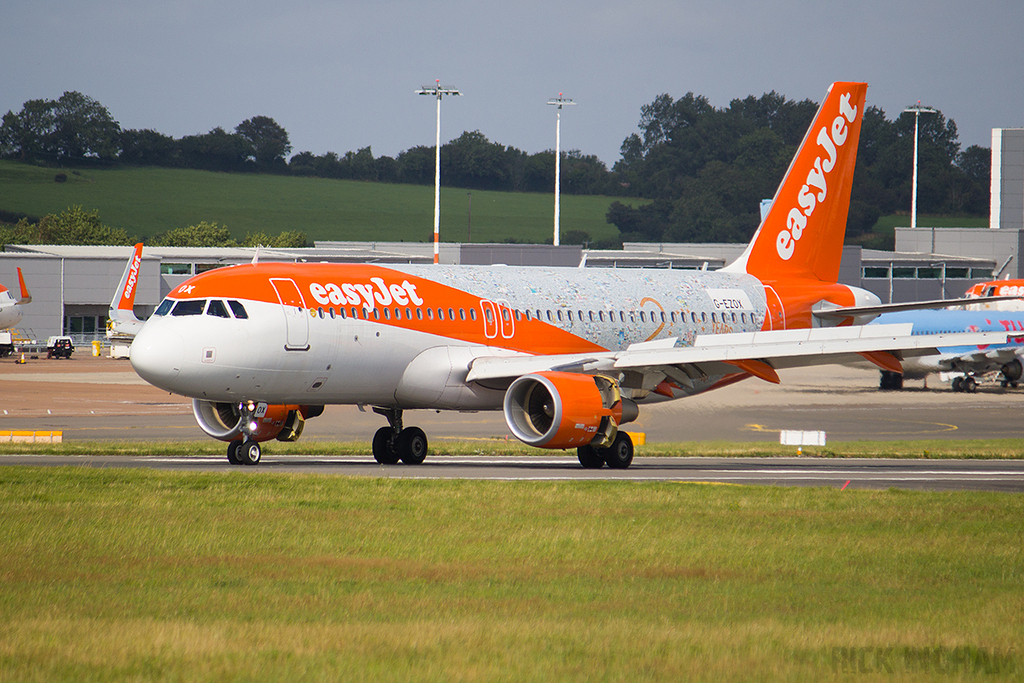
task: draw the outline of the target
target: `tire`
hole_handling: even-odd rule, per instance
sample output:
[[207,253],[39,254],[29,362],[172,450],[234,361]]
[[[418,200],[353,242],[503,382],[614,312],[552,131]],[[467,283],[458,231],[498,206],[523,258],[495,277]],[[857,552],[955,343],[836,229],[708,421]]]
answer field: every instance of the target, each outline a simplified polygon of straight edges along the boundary
[[577,448],[578,459],[584,469],[599,469],[603,467],[605,463],[605,459],[600,454],[596,448],[589,446],[582,446]]
[[396,445],[397,456],[407,465],[418,465],[422,463],[427,455],[428,445],[426,436],[422,429],[415,427],[410,427],[405,429],[399,434]]
[[632,440],[625,432],[619,431],[610,447],[599,451],[604,457],[606,462],[610,468],[617,469],[627,469],[630,465],[633,459],[634,451]]
[[235,465],[241,465],[242,461],[239,454],[239,448],[243,442],[242,440],[238,439],[230,442],[227,448],[227,457],[230,464]]
[[976,393],[977,389],[977,382],[971,377],[965,377],[961,384],[961,389],[966,393]]
[[240,460],[243,465],[250,466],[255,466],[260,462],[262,453],[261,448],[258,442],[250,440],[245,440],[238,447],[237,452]]
[[372,445],[372,450],[375,460],[380,464],[392,465],[397,463],[399,459],[398,455],[392,444],[392,431],[390,427],[383,427],[378,429],[373,438]]
[[963,391],[962,386],[964,378],[959,376],[952,379],[952,391],[956,393]]

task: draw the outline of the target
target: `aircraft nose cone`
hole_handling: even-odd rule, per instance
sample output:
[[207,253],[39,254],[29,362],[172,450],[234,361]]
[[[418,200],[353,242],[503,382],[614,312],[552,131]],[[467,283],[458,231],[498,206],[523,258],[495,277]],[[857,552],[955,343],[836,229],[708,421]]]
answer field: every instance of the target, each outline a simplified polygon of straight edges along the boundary
[[132,342],[129,354],[130,361],[137,374],[149,383],[169,391],[175,391],[175,381],[182,367],[184,342],[180,334],[167,330],[155,330],[143,327]]

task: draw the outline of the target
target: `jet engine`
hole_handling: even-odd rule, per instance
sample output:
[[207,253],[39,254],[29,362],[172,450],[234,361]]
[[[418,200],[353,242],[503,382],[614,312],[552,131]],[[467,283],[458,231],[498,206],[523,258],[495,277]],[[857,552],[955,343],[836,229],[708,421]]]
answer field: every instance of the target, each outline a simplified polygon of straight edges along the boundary
[[[275,439],[282,441],[296,441],[303,431],[305,419],[319,416],[324,411],[324,406],[273,405],[262,403],[254,403],[251,411],[246,402],[238,403],[216,402],[193,399],[193,410],[195,418],[201,429],[211,437],[225,441],[232,441],[246,437],[259,442]],[[248,425],[243,422],[247,419],[251,420]]]
[[1024,374],[1024,368],[1019,358],[1015,358],[1002,366],[1001,371],[1006,381],[1011,382],[1019,382]]
[[617,381],[605,376],[551,371],[524,375],[513,382],[505,394],[503,409],[507,425],[515,437],[531,446],[560,449],[584,446],[606,447],[612,443],[621,424],[635,420],[639,412],[636,402],[622,397]]

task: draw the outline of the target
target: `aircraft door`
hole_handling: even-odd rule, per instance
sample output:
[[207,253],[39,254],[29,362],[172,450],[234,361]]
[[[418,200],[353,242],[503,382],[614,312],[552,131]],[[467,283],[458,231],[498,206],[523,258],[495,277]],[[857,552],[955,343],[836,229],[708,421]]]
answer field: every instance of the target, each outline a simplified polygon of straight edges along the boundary
[[498,334],[498,309],[496,303],[482,298],[480,302],[485,337],[488,339],[496,338]]
[[276,292],[283,309],[286,326],[286,350],[309,350],[309,323],[303,297],[295,282],[289,278],[271,278],[270,281]]
[[778,330],[785,329],[785,310],[781,299],[776,291],[769,285],[765,285],[765,292],[767,307],[767,311],[765,323],[761,326],[763,330]]

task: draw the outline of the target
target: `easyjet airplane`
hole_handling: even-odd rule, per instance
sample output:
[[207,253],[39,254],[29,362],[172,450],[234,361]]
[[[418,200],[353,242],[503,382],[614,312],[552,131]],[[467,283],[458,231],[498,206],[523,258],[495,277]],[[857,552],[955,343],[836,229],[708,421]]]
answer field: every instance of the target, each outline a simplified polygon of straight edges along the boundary
[[21,321],[23,315],[21,307],[22,306],[31,302],[32,298],[26,285],[21,269],[17,268],[18,277],[20,288],[20,298],[16,300],[8,289],[0,283],[0,329],[5,329],[13,327]]
[[630,437],[619,427],[637,418],[640,404],[692,395],[749,377],[778,382],[777,368],[845,361],[859,354],[891,372],[900,370],[899,354],[933,353],[937,345],[1005,341],[1006,335],[911,336],[909,326],[850,326],[874,318],[880,300],[868,291],[836,283],[867,84],[833,83],[777,192],[772,207],[742,257],[721,271],[633,270],[294,263],[256,263],[222,268],[195,276],[174,290],[139,331],[131,348],[131,362],[140,376],[164,390],[191,397],[198,425],[210,436],[230,442],[227,456],[232,463],[256,464],[261,458],[260,441],[297,439],[306,419],[322,414],[325,404],[369,405],[389,422],[372,437],[372,453],[379,463],[421,463],[429,450],[426,435],[418,427],[404,427],[403,412],[413,409],[472,411],[502,409],[510,432],[528,445],[557,449],[575,448],[583,467],[629,467],[634,453]]

